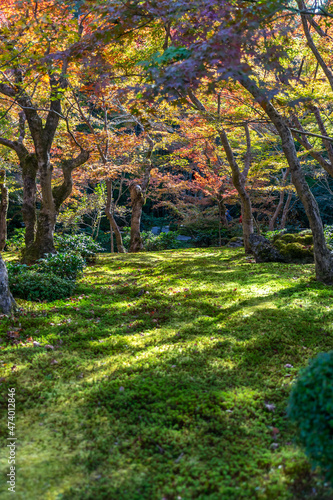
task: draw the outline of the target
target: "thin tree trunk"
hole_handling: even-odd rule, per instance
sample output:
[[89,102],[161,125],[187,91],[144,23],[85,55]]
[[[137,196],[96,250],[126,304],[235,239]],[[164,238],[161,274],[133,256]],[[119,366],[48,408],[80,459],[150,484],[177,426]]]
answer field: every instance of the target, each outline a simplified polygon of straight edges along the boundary
[[111,249],[111,253],[114,253],[114,234],[111,222],[110,224],[110,237]]
[[314,245],[314,254],[316,277],[317,280],[329,284],[333,284],[333,257],[326,244],[323,227],[318,205],[307,183],[298,158],[293,138],[289,128],[284,117],[280,115],[273,105],[250,78],[243,76],[238,81],[249,91],[271,120],[280,136],[282,143],[282,148],[288,162],[290,168],[293,184],[294,184],[298,195],[303,205],[309,221],[312,232]]
[[111,251],[113,254],[113,235],[112,231],[114,232],[116,239],[118,253],[126,253],[126,249],[123,245],[122,236],[120,232],[119,228],[114,218],[111,210],[112,204],[112,183],[111,179],[106,179],[107,195],[107,199],[105,211],[106,215],[109,220],[111,231],[110,230],[111,238]]
[[[283,207],[284,198],[284,194],[285,194],[284,190],[280,190],[280,195],[279,202],[273,215],[269,222],[269,230],[272,231],[274,230],[274,227],[277,219]],[[283,174],[282,180],[281,187],[284,187],[286,183],[288,175],[289,175],[290,169],[288,168]]]
[[227,136],[223,129],[219,129],[219,135],[227,156],[228,162],[231,168],[233,184],[237,191],[241,199],[242,213],[242,220],[243,234],[245,253],[249,254],[252,252],[249,240],[250,235],[254,232],[253,225],[252,207],[250,198],[245,188],[245,181],[246,177],[243,176],[235,159]]
[[293,193],[289,191],[288,195],[283,211],[281,220],[280,229],[284,229],[286,225],[290,205],[292,198]]
[[272,231],[274,230],[275,223],[282,209],[284,200],[284,194],[285,194],[283,190],[281,190],[280,193],[278,205],[277,204],[276,209],[272,217],[269,222],[269,230]]
[[258,235],[261,235],[261,232],[259,223],[256,217],[253,214],[253,220],[257,230]]
[[101,211],[99,210],[98,214],[97,225],[96,234],[94,238],[96,241],[98,238],[100,228],[101,216]]
[[0,171],[0,191],[1,195],[0,210],[0,251],[4,251],[3,250],[6,244],[7,236],[7,215],[9,199],[8,194],[8,189],[6,183],[6,172],[4,169]]
[[131,224],[131,228],[130,247],[129,252],[138,252],[143,250],[144,248],[140,233],[140,227],[141,221],[142,209],[144,202],[144,197],[141,186],[133,182],[130,186],[130,192],[132,209]]
[[152,155],[154,144],[148,133],[146,137],[149,145],[144,168],[144,173],[141,185],[134,182],[129,186],[132,206],[131,228],[130,245],[129,252],[138,252],[143,250],[144,248],[140,233],[140,229],[142,210],[145,200],[146,193],[150,178],[150,174],[152,167],[151,157]]

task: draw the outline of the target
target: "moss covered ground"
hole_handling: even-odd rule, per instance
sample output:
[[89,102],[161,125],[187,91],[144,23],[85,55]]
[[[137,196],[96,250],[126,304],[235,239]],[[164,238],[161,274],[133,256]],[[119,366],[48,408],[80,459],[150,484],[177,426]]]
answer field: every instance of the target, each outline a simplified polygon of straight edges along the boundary
[[[319,352],[332,349],[333,289],[313,280],[313,265],[256,264],[239,249],[214,249],[210,248],[129,255],[101,255],[96,264],[87,269],[72,298],[47,304],[18,301],[23,311],[13,319],[1,317],[0,386],[2,409],[5,416],[8,388],[16,388],[17,476],[16,499],[33,500],[81,500],[300,499],[333,499],[333,492],[322,480],[319,471],[313,471],[295,438],[295,431],[286,418],[286,407],[290,388],[300,368]],[[13,498],[6,485],[8,451],[6,447],[7,421],[4,417],[1,424],[1,499]],[[41,347],[33,347],[32,340],[40,343]]]

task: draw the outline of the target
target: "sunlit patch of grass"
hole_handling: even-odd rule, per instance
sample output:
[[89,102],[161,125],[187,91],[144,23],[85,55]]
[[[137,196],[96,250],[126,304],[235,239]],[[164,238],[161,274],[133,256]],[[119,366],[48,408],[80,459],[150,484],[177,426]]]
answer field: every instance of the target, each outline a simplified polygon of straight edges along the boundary
[[[332,289],[313,280],[313,265],[252,264],[239,250],[209,248],[130,255],[102,255],[94,266],[88,268],[72,299],[45,304],[18,301],[24,312],[11,319],[2,318],[0,338],[1,399],[5,409],[7,389],[15,386],[17,398],[17,498],[30,500],[49,499],[77,500],[100,499],[140,500],[211,499],[330,499],[333,493],[323,484],[319,471],[314,472],[294,439],[294,430],[286,419],[286,404],[291,385],[299,370],[315,354],[332,348]],[[18,331],[22,344],[13,343],[7,331]],[[7,452],[5,446],[0,456],[3,471],[7,469]],[[1,425],[3,444],[7,436],[7,423],[4,419]],[[0,498],[10,498],[4,483]],[[41,343],[41,347],[32,347],[27,337]],[[44,349],[50,343],[54,349]]]

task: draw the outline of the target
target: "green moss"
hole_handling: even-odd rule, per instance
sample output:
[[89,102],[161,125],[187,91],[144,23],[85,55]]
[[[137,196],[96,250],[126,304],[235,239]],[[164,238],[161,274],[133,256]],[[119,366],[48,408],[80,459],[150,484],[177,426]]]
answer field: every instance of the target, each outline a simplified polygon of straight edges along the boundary
[[305,231],[297,234],[285,234],[276,236],[273,241],[274,245],[287,260],[292,261],[309,262],[313,262],[313,241],[312,232]]
[[[286,406],[291,386],[301,368],[318,353],[332,349],[333,315],[331,288],[313,281],[314,265],[256,264],[239,249],[215,249],[209,248],[122,255],[101,255],[97,264],[87,270],[71,300],[42,304],[18,301],[25,311],[14,319],[2,318],[0,326],[1,348],[0,354],[1,400],[6,402],[9,388],[16,387],[16,429],[19,445],[17,452],[17,498],[24,500],[89,500],[93,499],[148,500],[237,499],[313,499],[313,489],[321,500],[332,498],[332,491],[324,485],[319,471],[312,471],[304,452],[294,441],[295,431],[286,418]],[[7,419],[2,420],[0,461],[3,472],[7,470]],[[5,500],[12,497],[4,481],[0,487],[0,497]],[[54,350],[31,346],[30,337],[42,345],[51,344]]]

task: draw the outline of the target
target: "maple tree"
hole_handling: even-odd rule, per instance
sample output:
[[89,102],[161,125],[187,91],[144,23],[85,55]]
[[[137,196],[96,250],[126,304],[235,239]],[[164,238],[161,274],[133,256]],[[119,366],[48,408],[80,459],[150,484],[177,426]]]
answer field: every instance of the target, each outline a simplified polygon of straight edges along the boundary
[[[294,26],[290,23],[274,23],[274,15],[285,8],[284,3],[270,1],[254,3],[240,1],[219,3],[209,0],[185,4],[175,1],[159,2],[158,6],[153,2],[147,2],[143,5],[138,2],[133,2],[142,18],[149,15],[170,24],[171,27],[166,37],[170,44],[166,44],[146,66],[159,90],[174,96],[181,91],[188,94],[202,85],[210,93],[219,82],[235,81],[247,90],[267,118],[271,121],[280,137],[283,151],[288,162],[293,182],[308,217],[314,240],[314,250],[317,279],[330,283],[333,279],[333,258],[326,245],[319,209],[304,176],[288,121],[277,103],[272,103],[272,98],[281,92],[281,85],[286,84],[297,76],[291,65],[285,64],[290,58],[291,44],[289,34],[293,32]],[[264,83],[262,78],[263,73],[271,75]]]

